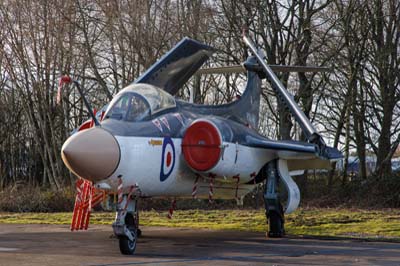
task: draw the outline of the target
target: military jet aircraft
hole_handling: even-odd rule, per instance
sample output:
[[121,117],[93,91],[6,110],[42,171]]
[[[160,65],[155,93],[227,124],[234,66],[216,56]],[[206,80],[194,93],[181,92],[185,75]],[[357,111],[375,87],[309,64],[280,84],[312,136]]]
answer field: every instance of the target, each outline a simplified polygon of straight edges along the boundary
[[[174,98],[175,94],[215,51],[212,47],[186,37],[134,82],[116,94],[104,112],[94,115],[77,82],[68,77],[62,77],[61,83],[73,82],[77,85],[93,120],[93,126],[87,125],[67,139],[62,148],[62,158],[66,166],[79,177],[79,193],[86,196],[77,198],[73,221],[74,229],[86,229],[91,205],[102,197],[95,194],[103,190],[118,191],[118,206],[113,229],[119,240],[120,251],[124,254],[134,254],[139,233],[137,203],[140,198],[153,197],[228,199],[241,198],[261,182],[266,182],[264,197],[270,237],[281,237],[284,233],[284,214],[292,212],[298,207],[300,199],[299,189],[291,176],[292,171],[311,169],[329,168],[331,162],[340,159],[342,155],[338,150],[327,146],[322,138],[282,84],[273,71],[317,71],[311,67],[299,67],[289,68],[267,65],[267,59],[248,37],[243,38],[253,55],[246,60],[242,67],[247,73],[247,83],[242,96],[233,102],[216,106],[193,104]],[[261,81],[264,77],[270,82],[281,102],[287,106],[305,134],[307,141],[282,141],[268,139],[258,133]],[[284,183],[288,197],[286,206],[282,208],[278,188],[278,182]],[[238,71],[237,67],[227,69],[209,70],[203,73]],[[91,197],[88,203],[83,204],[87,195]]]

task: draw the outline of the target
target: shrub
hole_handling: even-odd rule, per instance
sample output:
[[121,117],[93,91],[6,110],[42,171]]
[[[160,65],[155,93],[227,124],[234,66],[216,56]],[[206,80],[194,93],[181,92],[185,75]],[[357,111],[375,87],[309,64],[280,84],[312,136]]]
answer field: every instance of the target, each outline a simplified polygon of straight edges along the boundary
[[60,191],[54,191],[37,187],[18,185],[19,186],[8,187],[0,192],[0,211],[15,212],[53,212],[72,211],[74,202],[74,192],[69,187]]

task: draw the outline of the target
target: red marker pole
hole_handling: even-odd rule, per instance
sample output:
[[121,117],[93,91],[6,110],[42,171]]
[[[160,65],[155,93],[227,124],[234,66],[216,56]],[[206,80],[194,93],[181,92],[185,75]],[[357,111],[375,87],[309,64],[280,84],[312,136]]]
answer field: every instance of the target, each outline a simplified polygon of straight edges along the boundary
[[238,191],[240,179],[240,177],[241,176],[237,175],[232,178],[237,179],[236,185],[235,198],[238,199]]
[[86,181],[86,179],[83,184],[82,200],[79,207],[78,217],[77,224],[77,230],[82,229],[83,227],[83,221],[85,217],[84,216],[85,213],[83,212],[85,211],[84,206],[86,201],[88,189],[88,185]]
[[197,198],[197,191],[198,183],[200,176],[199,174],[196,174],[196,177],[192,191],[192,198],[195,199]]
[[77,191],[75,201],[73,214],[71,224],[71,228],[70,226],[71,231],[73,231],[77,229],[77,218],[80,206],[80,204],[82,200],[83,181],[82,179],[78,179],[76,182],[76,189]]
[[88,204],[86,208],[85,213],[86,216],[84,221],[83,228],[85,230],[87,230],[89,225],[91,211],[92,205],[92,200],[93,186],[91,181],[87,181],[88,185],[88,191],[87,198]]
[[127,210],[129,202],[131,199],[132,194],[133,194],[136,189],[136,187],[135,186],[131,186],[130,189],[129,194],[128,192],[127,198],[123,211],[125,212]]
[[212,204],[213,202],[213,188],[214,184],[213,184],[215,176],[214,174],[210,174],[209,177],[210,175],[209,188],[209,204]]
[[171,203],[171,206],[168,213],[167,217],[168,219],[172,219],[174,210],[176,207],[176,200],[175,197]]
[[254,178],[253,179],[253,184],[256,185],[256,173],[254,172],[250,174],[250,177]]
[[123,198],[123,184],[122,177],[118,177],[118,186],[117,190],[118,198],[118,205],[122,204]]

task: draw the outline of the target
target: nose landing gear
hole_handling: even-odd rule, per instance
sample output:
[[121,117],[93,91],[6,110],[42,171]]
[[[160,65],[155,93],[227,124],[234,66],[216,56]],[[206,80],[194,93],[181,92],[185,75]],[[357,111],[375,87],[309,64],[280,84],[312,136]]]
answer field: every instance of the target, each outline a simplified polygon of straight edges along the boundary
[[141,235],[141,230],[138,228],[139,224],[139,215],[137,207],[137,196],[130,199],[130,195],[123,195],[122,201],[118,203],[118,207],[115,221],[112,226],[114,233],[119,239],[119,244],[120,252],[125,255],[133,255],[135,251],[137,242],[137,238]]

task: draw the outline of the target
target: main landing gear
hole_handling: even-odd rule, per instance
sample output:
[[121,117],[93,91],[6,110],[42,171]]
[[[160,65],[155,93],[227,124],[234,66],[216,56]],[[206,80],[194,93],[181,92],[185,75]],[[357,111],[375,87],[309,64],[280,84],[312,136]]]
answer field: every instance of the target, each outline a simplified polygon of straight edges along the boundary
[[[285,234],[284,225],[284,214],[293,212],[298,207],[300,200],[300,192],[297,185],[290,176],[287,164],[287,161],[279,159],[269,162],[266,166],[264,171],[266,171],[266,184],[264,192],[264,200],[267,220],[269,225],[268,237],[275,238],[280,238]],[[282,181],[287,191],[288,197],[285,212],[280,201],[278,190],[279,182]]]
[[135,251],[136,247],[137,239],[141,234],[141,230],[138,228],[139,224],[139,213],[137,207],[137,197],[129,198],[128,199],[128,195],[123,195],[122,202],[118,203],[116,217],[115,221],[112,226],[114,233],[119,239],[119,244],[120,252],[125,255],[133,255]]
[[284,236],[284,215],[282,206],[280,202],[278,190],[279,181],[279,177],[276,164],[278,162],[275,160],[268,163],[265,170],[267,175],[266,183],[264,193],[264,199],[267,221],[269,225],[268,237],[273,237],[278,238]]

